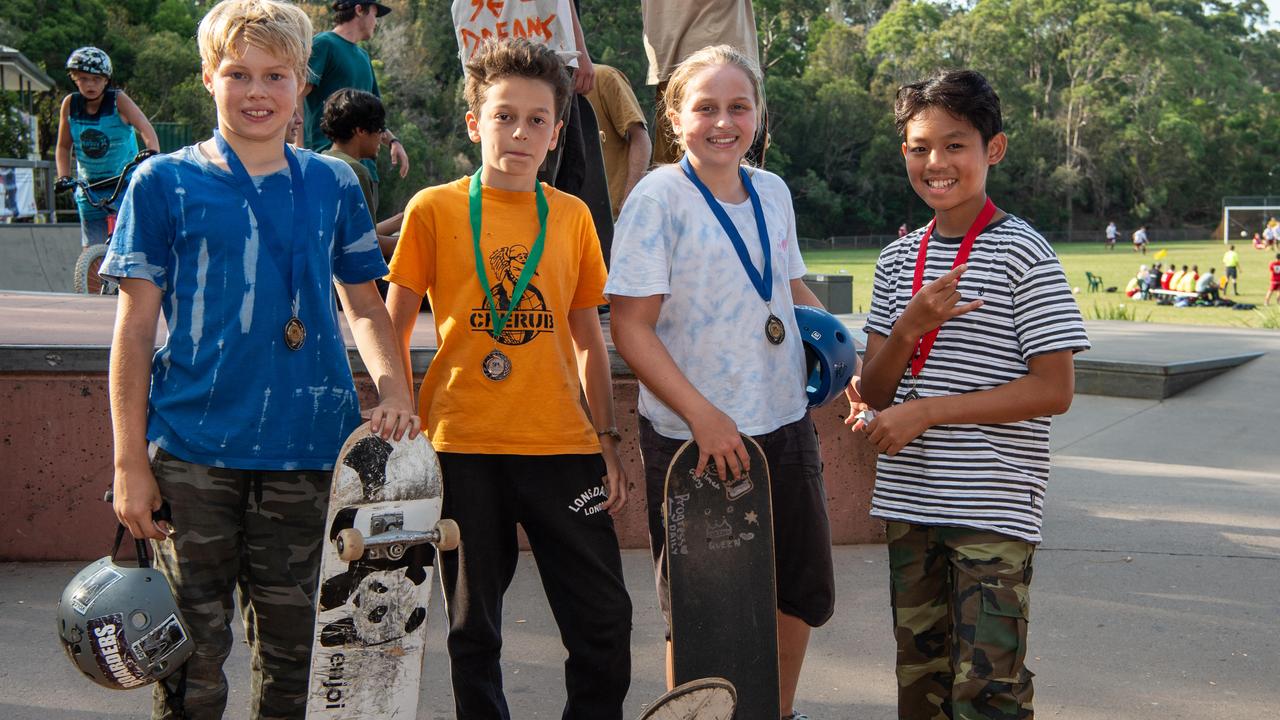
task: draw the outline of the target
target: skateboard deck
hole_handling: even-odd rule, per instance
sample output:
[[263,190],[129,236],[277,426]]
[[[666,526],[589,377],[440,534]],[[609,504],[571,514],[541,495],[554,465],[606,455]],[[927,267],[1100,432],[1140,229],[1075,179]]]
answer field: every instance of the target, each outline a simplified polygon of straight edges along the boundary
[[706,678],[686,683],[677,687],[660,697],[637,720],[731,720],[736,706],[736,694],[734,686],[724,678]]
[[340,451],[333,475],[322,555],[308,699],[307,718],[416,718],[424,652],[425,625],[433,573],[434,545],[445,551],[458,546],[458,527],[450,520],[441,520],[442,486],[440,466],[429,441],[421,434],[411,440],[382,440],[365,423],[350,435]]
[[695,475],[699,448],[690,440],[673,456],[666,478],[664,514],[667,542],[674,676],[677,685],[706,677],[724,677],[737,689],[738,720],[776,720],[780,715],[774,550],[769,470],[763,451],[751,437],[742,436],[750,458],[750,473],[736,482],[722,483],[710,462],[702,475]]

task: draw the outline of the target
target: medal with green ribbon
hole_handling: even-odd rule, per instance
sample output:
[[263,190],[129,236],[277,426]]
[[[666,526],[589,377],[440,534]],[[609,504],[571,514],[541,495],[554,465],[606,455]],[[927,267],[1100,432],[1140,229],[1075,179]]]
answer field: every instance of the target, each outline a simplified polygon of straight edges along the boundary
[[496,346],[501,340],[503,330],[520,301],[535,272],[544,248],[549,209],[540,183],[536,182],[534,187],[539,225],[539,233],[504,308],[500,308],[488,280],[480,241],[482,225],[482,167],[471,177],[469,192],[469,210],[477,277],[488,301],[491,324],[490,332],[496,347],[482,360],[482,370],[485,377],[493,381],[500,381],[508,377],[512,369],[511,359]]

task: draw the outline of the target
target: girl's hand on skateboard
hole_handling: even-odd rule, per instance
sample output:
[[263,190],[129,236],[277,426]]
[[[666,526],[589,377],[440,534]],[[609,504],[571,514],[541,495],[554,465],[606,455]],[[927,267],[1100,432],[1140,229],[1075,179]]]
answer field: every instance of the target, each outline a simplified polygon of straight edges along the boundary
[[158,521],[153,518],[153,513],[161,508],[162,500],[158,486],[149,465],[144,465],[134,470],[117,469],[113,484],[113,507],[118,519],[134,538],[164,540],[174,533],[174,528],[166,521]]
[[844,424],[852,426],[851,430],[855,432],[865,429],[867,422],[859,415],[871,409],[869,405],[862,401],[860,394],[860,377],[855,376],[845,390],[845,394],[850,404],[849,416],[844,420]]
[[974,310],[982,306],[983,300],[976,300],[961,304],[962,298],[958,290],[959,277],[967,270],[967,265],[960,265],[937,279],[923,286],[910,301],[894,326],[894,330],[904,332],[907,338],[914,341],[942,325],[946,321]]
[[872,444],[876,446],[880,452],[891,456],[896,454],[930,427],[931,423],[928,417],[928,399],[917,399],[889,407],[877,413],[872,421],[866,425],[865,430]]
[[690,427],[699,449],[699,458],[695,474],[700,476],[705,472],[708,460],[714,461],[719,477],[726,482],[732,477],[735,481],[750,469],[750,459],[737,427],[733,420],[727,415],[708,403],[706,409],[699,417],[691,419]]
[[616,517],[628,500],[628,481],[625,470],[618,454],[618,440],[608,435],[601,435],[600,441],[607,472],[605,479],[606,483],[607,499],[602,507],[607,511],[611,517]]
[[421,427],[421,420],[413,411],[412,404],[400,398],[390,398],[383,401],[371,411],[369,420],[372,432],[385,440],[393,438],[399,442],[406,434],[410,440],[416,437]]

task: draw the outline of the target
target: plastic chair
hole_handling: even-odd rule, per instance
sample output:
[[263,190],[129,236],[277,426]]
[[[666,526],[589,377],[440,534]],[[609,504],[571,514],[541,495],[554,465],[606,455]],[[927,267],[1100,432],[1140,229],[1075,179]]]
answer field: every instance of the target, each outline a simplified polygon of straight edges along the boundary
[[1086,277],[1088,284],[1088,292],[1099,292],[1103,287],[1103,281],[1101,277],[1093,274],[1093,273],[1086,271]]

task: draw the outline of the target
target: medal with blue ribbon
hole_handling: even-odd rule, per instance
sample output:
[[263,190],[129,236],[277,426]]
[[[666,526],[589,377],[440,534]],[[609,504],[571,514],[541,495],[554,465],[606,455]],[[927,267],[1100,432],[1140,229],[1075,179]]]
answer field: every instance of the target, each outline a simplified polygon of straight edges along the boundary
[[[292,312],[283,329],[284,343],[289,350],[296,351],[306,342],[306,328],[300,318],[300,301],[301,287],[305,273],[305,241],[308,236],[304,186],[300,164],[292,149],[285,143],[284,153],[290,171],[292,194],[292,227],[282,229],[276,225],[274,215],[268,211],[258,190],[243,164],[219,130],[215,129],[213,135],[216,147],[230,169],[234,183],[250,206],[257,226],[259,239],[267,244],[267,254],[276,265],[289,293]],[[287,263],[284,257],[291,258]]]
[[759,236],[763,257],[763,272],[757,271],[750,257],[744,239],[723,207],[706,185],[699,179],[687,155],[680,162],[681,169],[697,189],[729,238],[749,279],[770,312],[765,322],[765,336],[770,344],[779,345],[785,341],[785,324],[772,312],[771,303],[773,286],[772,267],[772,255],[770,247],[766,220],[760,199],[746,170],[742,166],[738,168],[740,178],[749,196]]

